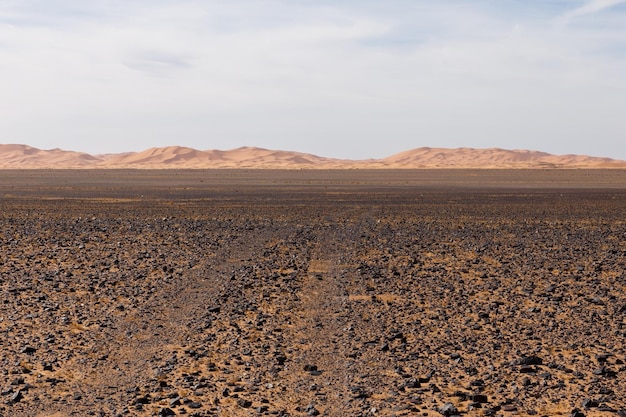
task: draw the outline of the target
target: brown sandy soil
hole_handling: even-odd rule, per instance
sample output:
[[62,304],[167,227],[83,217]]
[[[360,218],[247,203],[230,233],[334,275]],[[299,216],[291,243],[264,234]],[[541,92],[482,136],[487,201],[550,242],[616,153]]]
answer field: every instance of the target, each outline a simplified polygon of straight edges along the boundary
[[624,416],[626,384],[626,193],[621,173],[580,173],[579,183],[531,172],[524,179],[512,173],[496,176],[486,172],[474,183],[469,171],[422,178],[328,173],[162,172],[113,171],[105,173],[40,171],[21,176],[11,171],[0,179],[0,373],[0,415],[13,416],[298,416],[315,415],[338,416],[556,416]]

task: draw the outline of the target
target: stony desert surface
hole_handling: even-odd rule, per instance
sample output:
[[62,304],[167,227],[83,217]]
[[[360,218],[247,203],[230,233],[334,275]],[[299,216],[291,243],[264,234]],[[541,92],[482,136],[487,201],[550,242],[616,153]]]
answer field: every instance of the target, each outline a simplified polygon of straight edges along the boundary
[[626,416],[626,170],[403,170],[399,171],[121,170],[0,170],[0,372],[0,416],[456,416]]

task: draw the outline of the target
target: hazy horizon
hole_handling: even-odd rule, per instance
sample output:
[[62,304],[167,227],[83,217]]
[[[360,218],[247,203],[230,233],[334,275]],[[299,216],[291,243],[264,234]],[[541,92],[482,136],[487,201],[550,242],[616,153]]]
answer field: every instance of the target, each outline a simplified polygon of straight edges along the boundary
[[626,104],[626,26],[626,0],[557,0],[553,2],[506,0],[500,2],[460,1],[335,1],[233,0],[229,2],[188,0],[83,2],[76,0],[61,0],[53,4],[39,0],[11,0],[0,3],[0,77],[4,100],[0,108],[2,142],[24,144],[41,149],[60,149],[97,154],[143,151],[151,147],[182,146],[198,149],[233,149],[244,146],[309,153],[325,157],[355,159],[381,158],[418,147],[529,149],[558,155],[575,154],[626,160],[626,122],[622,114]]

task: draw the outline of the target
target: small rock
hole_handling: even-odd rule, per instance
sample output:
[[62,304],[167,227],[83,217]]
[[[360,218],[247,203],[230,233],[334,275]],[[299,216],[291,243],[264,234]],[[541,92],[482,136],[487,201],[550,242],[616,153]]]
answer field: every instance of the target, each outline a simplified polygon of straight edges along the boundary
[[11,382],[11,385],[15,386],[17,385],[21,385],[25,383],[25,379],[23,377],[19,377],[17,378]]
[[482,394],[475,394],[471,397],[472,401],[473,401],[477,403],[486,403],[488,402],[488,398],[486,395]]
[[22,400],[23,399],[23,395],[21,390],[16,390],[18,391],[14,392],[10,399],[10,402],[11,404],[16,403]]
[[587,408],[594,408],[599,406],[599,402],[591,399],[584,399],[582,403],[582,407]]
[[439,413],[447,417],[458,414],[458,410],[457,409],[453,404],[448,402],[438,409]]
[[518,365],[542,365],[544,361],[540,357],[532,355],[533,356],[526,356],[516,361],[517,366]]
[[604,366],[602,366],[602,367],[593,371],[594,374],[597,375],[613,378],[614,377],[618,374],[614,371]]
[[142,397],[138,397],[135,401],[135,404],[149,404],[150,402],[150,398],[147,396],[140,396]]
[[305,410],[305,411],[308,416],[317,416],[321,413],[313,406],[315,405],[309,404]]
[[418,379],[414,378],[409,378],[405,383],[405,387],[408,388],[413,389],[420,388],[421,385]]
[[578,409],[573,409],[569,417],[586,417],[584,413],[583,413]]
[[237,401],[237,403],[240,407],[245,408],[249,408],[252,406],[252,402],[250,400],[242,399],[244,398],[239,398]]

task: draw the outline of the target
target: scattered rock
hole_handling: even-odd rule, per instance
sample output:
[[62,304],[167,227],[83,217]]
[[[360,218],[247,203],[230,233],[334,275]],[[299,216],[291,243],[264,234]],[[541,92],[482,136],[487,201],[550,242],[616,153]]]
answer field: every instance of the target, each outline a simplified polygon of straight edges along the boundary
[[[1,392],[13,415],[40,415],[43,409],[79,415],[144,415],[175,413],[194,416],[255,414],[282,415],[424,415],[435,411],[447,416],[551,413],[578,405],[583,412],[620,414],[624,407],[624,316],[626,296],[618,290],[623,274],[623,200],[621,193],[587,192],[461,193],[402,189],[334,188],[322,192],[311,186],[290,194],[273,188],[270,194],[258,179],[253,191],[227,189],[214,183],[209,190],[197,184],[214,174],[200,171],[190,188],[160,188],[160,194],[134,202],[134,194],[123,186],[115,192],[100,185],[83,195],[66,185],[49,192],[52,197],[34,198],[28,189],[7,189],[4,173],[0,183],[0,275],[11,278],[0,282],[0,319],[4,381]],[[107,198],[128,198],[124,202],[88,197],[93,193],[110,193]],[[282,172],[277,184],[299,174]],[[164,180],[168,187],[176,181],[177,174]],[[76,193],[64,200],[57,193]]]
[[523,357],[516,361],[517,366],[518,365],[542,365],[543,363],[543,359],[537,356],[531,355],[532,356],[527,356]]
[[22,390],[19,390],[19,389],[13,393],[11,397],[9,402],[12,404],[20,402],[24,397],[23,398]]
[[237,401],[237,403],[240,407],[245,408],[249,408],[252,406],[252,402],[249,400],[241,398],[240,397]]
[[582,413],[579,409],[576,409],[572,410],[569,416],[570,417],[586,417],[584,413]]
[[451,416],[456,415],[458,414],[458,410],[453,404],[448,402],[438,409],[439,413],[447,417]]

